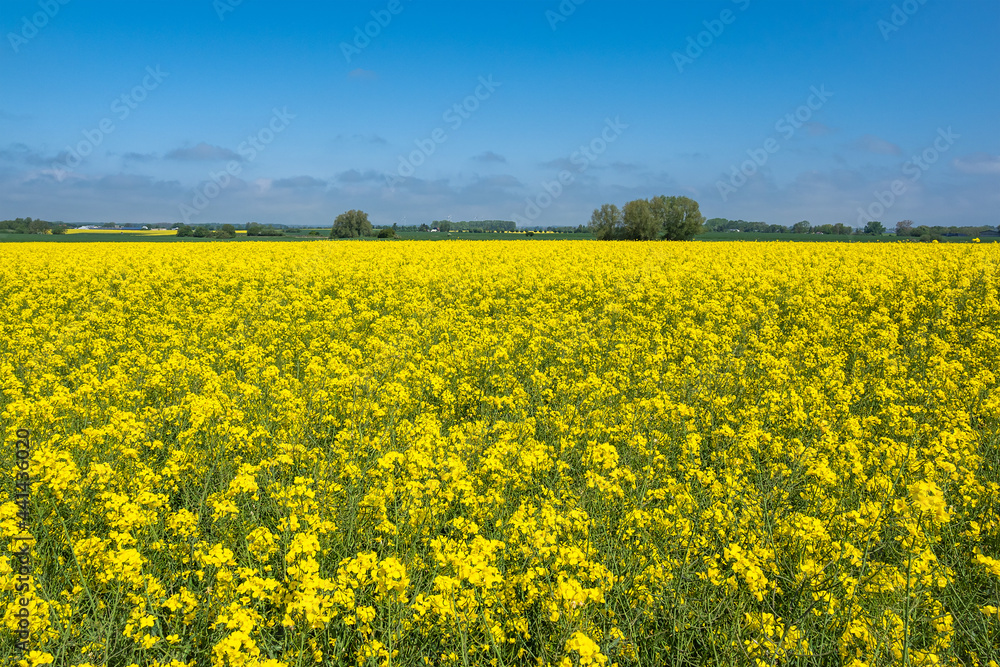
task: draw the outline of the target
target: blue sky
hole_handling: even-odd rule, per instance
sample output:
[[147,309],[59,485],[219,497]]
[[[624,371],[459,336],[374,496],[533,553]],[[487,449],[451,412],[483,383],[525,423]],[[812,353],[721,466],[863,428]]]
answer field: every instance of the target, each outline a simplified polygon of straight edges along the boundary
[[625,2],[586,0],[445,2],[406,0],[363,2],[3,0],[0,11],[0,219],[26,216],[65,221],[270,223],[328,225],[339,212],[360,207],[377,224],[418,224],[438,219],[515,219],[524,226],[585,224],[595,207],[663,194],[692,196],[706,216],[789,224],[796,222],[863,224],[867,218],[935,225],[999,224],[1000,194],[1000,4],[994,0],[823,2],[752,0]]

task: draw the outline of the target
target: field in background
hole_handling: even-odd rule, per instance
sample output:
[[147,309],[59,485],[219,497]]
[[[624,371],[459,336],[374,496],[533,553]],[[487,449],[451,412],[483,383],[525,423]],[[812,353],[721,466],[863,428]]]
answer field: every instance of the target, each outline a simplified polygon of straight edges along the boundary
[[[288,229],[283,236],[264,236],[246,237],[246,230],[238,230],[236,239],[218,239],[177,236],[175,230],[70,230],[64,235],[41,234],[35,235],[0,233],[0,243],[7,242],[19,243],[32,242],[66,243],[93,242],[146,241],[207,242],[211,241],[228,242],[312,241],[329,239],[330,229],[306,228]],[[592,234],[569,234],[538,232],[530,234],[524,232],[502,233],[451,232],[445,233],[423,232],[400,232],[398,240],[542,240],[570,240],[595,239]],[[367,237],[362,239],[347,239],[352,240],[385,242],[387,240]]]
[[[778,241],[861,243],[889,243],[900,242],[915,243],[920,242],[920,238],[910,237],[899,237],[892,235],[871,236],[867,235],[838,235],[786,233],[734,232],[707,232],[697,236],[695,240],[708,241]],[[967,236],[955,236],[953,237],[941,237],[938,243],[968,243],[973,242],[973,237]],[[995,234],[990,236],[983,235],[980,242],[996,242],[998,238]]]
[[21,596],[26,598],[34,657],[61,665],[343,665],[590,665],[710,664],[995,665],[1000,655],[1000,252],[994,244],[456,243],[233,244],[6,244],[0,247],[0,410],[4,487],[11,490],[16,428],[30,429],[32,588],[16,596],[17,505],[0,498],[0,532],[8,549],[0,558],[0,656],[12,656]]
[[90,236],[105,235],[110,235],[129,236],[135,238],[162,236],[176,236],[176,231],[164,229],[136,230],[93,229],[68,229],[65,235],[86,235]]
[[[0,242],[78,242],[151,241],[204,242],[213,241],[230,242],[235,241],[250,242],[304,240],[329,240],[330,228],[294,228],[288,230],[281,236],[264,236],[246,237],[246,230],[237,230],[235,239],[219,239],[188,237],[177,237],[175,230],[95,230],[73,229],[62,235],[32,235],[0,233]],[[840,236],[836,235],[782,233],[772,233],[706,232],[695,237],[695,241],[740,241],[747,242],[770,241],[788,242],[891,243],[899,242],[916,243],[919,239],[912,237],[901,239],[893,235],[874,236],[858,235]],[[595,235],[587,234],[519,231],[498,233],[451,232],[398,232],[398,240],[468,240],[485,241],[508,240],[595,240]],[[940,237],[940,243],[972,243],[972,236]],[[995,233],[981,237],[982,243],[996,243],[998,239]],[[386,241],[374,237],[347,240]]]

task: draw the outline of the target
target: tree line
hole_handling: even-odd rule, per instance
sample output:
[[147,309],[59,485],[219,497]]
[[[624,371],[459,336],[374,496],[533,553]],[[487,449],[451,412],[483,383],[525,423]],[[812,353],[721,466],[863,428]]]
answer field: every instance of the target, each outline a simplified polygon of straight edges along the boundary
[[[843,223],[816,225],[804,220],[790,226],[721,218],[711,218],[704,223],[705,231],[718,232],[735,231],[747,233],[792,233],[803,234],[810,233],[832,235],[882,235],[888,231],[881,221],[869,221],[863,229],[856,229]],[[925,240],[950,236],[976,236],[996,234],[996,228],[987,225],[981,226],[937,226],[915,225],[912,220],[903,220],[896,223],[894,231],[898,237],[915,237]]]
[[854,233],[854,228],[841,223],[814,226],[808,221],[804,220],[788,226],[763,222],[750,222],[742,220],[730,220],[723,218],[713,218],[705,221],[705,231],[717,232],[735,231],[747,233],[819,233],[835,235],[849,235]]
[[209,238],[230,239],[236,237],[236,229],[234,225],[230,224],[223,224],[217,229],[212,229],[205,225],[192,226],[185,224],[180,224],[177,228],[176,236],[180,237]]
[[937,226],[917,225],[911,220],[904,220],[897,223],[895,229],[896,235],[900,237],[916,237],[923,241],[932,240],[940,240],[944,237],[966,236],[973,237],[997,235],[1000,231],[1000,224],[996,227],[987,225],[975,226]]
[[639,199],[628,202],[620,209],[614,204],[603,204],[600,209],[595,209],[590,220],[589,229],[599,240],[689,240],[703,231],[704,218],[700,212],[698,203],[689,197],[667,196],[662,195],[648,199]]
[[455,231],[463,231],[474,232],[478,231],[487,232],[512,232],[516,230],[516,223],[512,221],[499,220],[465,221],[454,222],[447,220],[439,220],[431,222],[431,229],[435,228],[442,232]]
[[28,217],[0,221],[0,232],[7,233],[30,234],[44,234],[48,233],[57,234],[64,234],[67,227],[63,222],[52,222]]

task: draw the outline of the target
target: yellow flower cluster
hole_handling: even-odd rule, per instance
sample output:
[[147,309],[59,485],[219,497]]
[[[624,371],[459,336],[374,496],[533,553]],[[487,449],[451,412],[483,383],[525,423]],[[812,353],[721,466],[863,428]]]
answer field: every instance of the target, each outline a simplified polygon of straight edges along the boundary
[[[0,498],[0,665],[282,667],[294,665],[603,665],[708,664],[997,665],[1000,653],[1000,258],[996,245],[507,242],[459,241],[446,243],[6,244],[0,247],[0,418],[5,489],[13,489],[15,430],[31,431],[30,587],[18,589],[19,506]],[[30,649],[21,659],[16,631],[27,613]]]

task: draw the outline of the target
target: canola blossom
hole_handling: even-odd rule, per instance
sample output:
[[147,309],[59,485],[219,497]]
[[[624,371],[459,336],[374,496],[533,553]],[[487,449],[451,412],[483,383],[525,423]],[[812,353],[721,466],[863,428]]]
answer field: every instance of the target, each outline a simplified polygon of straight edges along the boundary
[[[308,665],[917,665],[998,665],[1000,647],[1000,245],[643,243],[459,241],[446,243],[6,244],[0,247],[0,415],[4,492],[0,499],[0,665],[284,667]],[[14,491],[17,429],[30,432],[30,588],[17,588],[22,531]],[[26,614],[30,635],[22,658],[17,630]]]

